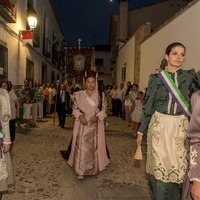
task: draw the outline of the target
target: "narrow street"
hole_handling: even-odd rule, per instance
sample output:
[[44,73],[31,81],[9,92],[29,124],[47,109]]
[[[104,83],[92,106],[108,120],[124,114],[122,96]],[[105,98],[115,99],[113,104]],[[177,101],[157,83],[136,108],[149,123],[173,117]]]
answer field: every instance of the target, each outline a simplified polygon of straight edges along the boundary
[[58,126],[57,118],[53,126],[53,116],[45,118],[44,122],[37,122],[38,127],[27,130],[17,129],[16,140],[12,147],[11,154],[15,176],[15,186],[10,189],[10,192],[3,195],[3,200],[109,200],[127,200],[125,199],[134,200],[147,200],[152,198],[149,190],[147,174],[145,172],[145,162],[146,158],[145,151],[146,147],[144,142],[143,147],[143,154],[144,159],[141,161],[135,161],[133,158],[136,146],[135,139],[133,136],[133,132],[130,127],[127,127],[126,122],[116,117],[111,117],[107,118],[108,124],[106,127],[107,143],[111,156],[111,162],[105,171],[101,172],[98,176],[92,177],[87,177],[82,180],[78,180],[73,171],[62,158],[59,151],[66,149],[68,144],[69,144],[72,133],[74,119],[70,117],[67,117],[66,128],[62,129]]

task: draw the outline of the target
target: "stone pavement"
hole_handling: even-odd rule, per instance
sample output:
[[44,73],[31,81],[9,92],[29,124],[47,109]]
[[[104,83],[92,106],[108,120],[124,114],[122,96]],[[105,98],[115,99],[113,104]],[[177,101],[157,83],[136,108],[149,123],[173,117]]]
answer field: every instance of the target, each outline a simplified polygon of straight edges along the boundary
[[[145,171],[145,165],[146,155],[143,153],[144,160],[140,161],[135,161],[133,158],[136,146],[135,139],[133,136],[133,132],[129,126],[128,128],[125,121],[115,117],[107,117],[108,125],[106,127],[107,143],[111,156],[111,162],[105,171],[102,172],[96,176],[86,177],[82,180],[78,180],[73,171],[61,157],[59,151],[66,149],[71,138],[74,118],[67,117],[67,123],[66,128],[62,129],[58,126],[57,120],[55,121],[55,125],[53,125],[53,117],[47,117],[45,122],[37,122],[38,127],[24,130],[17,129],[16,140],[12,147],[11,154],[15,178],[15,185],[11,187],[9,193],[4,193],[2,200],[151,200],[151,193],[148,184],[148,177]],[[145,142],[142,147],[144,152],[146,149]]]

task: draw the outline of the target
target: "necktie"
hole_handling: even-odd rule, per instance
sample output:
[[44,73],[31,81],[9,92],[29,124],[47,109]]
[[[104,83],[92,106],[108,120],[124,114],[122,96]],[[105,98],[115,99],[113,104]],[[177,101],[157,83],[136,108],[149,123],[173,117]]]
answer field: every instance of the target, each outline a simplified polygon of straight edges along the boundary
[[60,99],[62,103],[63,100],[63,91],[61,90],[60,95]]

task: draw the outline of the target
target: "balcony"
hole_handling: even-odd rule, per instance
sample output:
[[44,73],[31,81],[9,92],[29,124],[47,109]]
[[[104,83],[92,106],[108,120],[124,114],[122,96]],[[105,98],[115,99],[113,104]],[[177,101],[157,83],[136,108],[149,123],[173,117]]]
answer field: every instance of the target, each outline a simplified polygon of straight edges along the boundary
[[38,24],[37,26],[33,31],[33,46],[36,47],[40,47],[40,36],[39,38],[40,34],[40,27]]
[[52,52],[51,45],[51,41],[47,38],[45,36],[44,50],[44,52],[43,53],[46,58],[50,58],[51,56],[51,50]]
[[0,0],[0,15],[9,23],[15,23],[16,21],[16,6],[12,4],[9,0]]

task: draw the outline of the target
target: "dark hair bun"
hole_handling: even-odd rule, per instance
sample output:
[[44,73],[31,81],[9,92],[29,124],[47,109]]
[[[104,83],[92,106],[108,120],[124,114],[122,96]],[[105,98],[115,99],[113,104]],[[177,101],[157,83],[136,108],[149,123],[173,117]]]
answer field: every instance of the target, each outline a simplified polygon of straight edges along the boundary
[[96,72],[91,70],[87,70],[86,72],[85,70],[85,78],[93,77],[96,78]]

